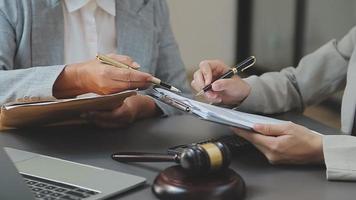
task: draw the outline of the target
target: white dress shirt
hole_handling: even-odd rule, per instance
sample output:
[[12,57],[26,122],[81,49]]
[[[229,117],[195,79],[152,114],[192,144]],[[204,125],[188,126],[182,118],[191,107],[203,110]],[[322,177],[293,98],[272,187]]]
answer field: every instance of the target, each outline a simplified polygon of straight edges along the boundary
[[115,16],[116,12],[115,5],[115,0],[62,0],[64,19],[64,60],[65,64],[81,62],[92,59],[94,59],[97,53],[107,54],[116,52],[117,46],[116,37]]

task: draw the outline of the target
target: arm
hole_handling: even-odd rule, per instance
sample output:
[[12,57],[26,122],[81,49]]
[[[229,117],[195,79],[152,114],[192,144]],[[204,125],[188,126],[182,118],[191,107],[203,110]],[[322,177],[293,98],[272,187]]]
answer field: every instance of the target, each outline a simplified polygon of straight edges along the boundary
[[[272,113],[287,111],[293,109],[302,110],[305,106],[322,100],[345,85],[348,62],[353,53],[356,39],[356,30],[354,27],[339,43],[334,40],[328,43],[313,53],[303,58],[297,68],[288,68],[278,72],[266,73],[260,77],[252,76],[243,80],[236,76],[230,79],[218,80],[212,84],[212,91],[206,92],[205,97],[214,102],[233,105],[240,104],[239,109],[253,112]],[[301,126],[291,123],[281,125],[256,125],[254,129],[258,134],[236,129],[236,133],[253,143],[267,158],[272,163],[291,163],[300,164],[325,162],[327,169],[327,179],[332,180],[356,180],[356,161],[354,157],[356,146],[356,138],[349,136],[321,136]],[[200,64],[200,69],[195,73],[192,86],[198,91],[229,68],[219,61],[205,61]]]
[[[350,57],[355,43],[353,37],[355,37],[355,29],[353,29],[339,42],[333,40],[323,46],[315,52],[304,57],[296,68],[290,67],[286,68],[279,72],[272,72],[266,73],[260,76],[251,76],[245,79],[235,76],[229,79],[223,79],[215,81],[212,85],[212,89],[204,94],[209,101],[216,103],[221,103],[233,106],[238,106],[238,110],[250,112],[270,114],[296,110],[302,111],[306,106],[318,103],[345,86],[348,63]],[[199,92],[203,87],[219,77],[229,69],[225,64],[217,60],[207,60],[200,63],[200,69],[195,72],[192,85]]]
[[21,100],[37,100],[53,98],[52,90],[52,86],[60,73],[62,72],[64,65],[45,67],[36,67],[25,69],[19,69],[15,70],[14,59],[17,47],[15,33],[15,26],[6,16],[1,10],[0,13],[0,45],[1,43],[0,52],[0,105],[10,101]]
[[[110,94],[128,89],[139,88],[146,88],[150,85],[148,81],[152,78],[149,74],[133,70],[121,69],[106,65],[99,62],[96,59],[80,63],[66,65],[34,67],[29,64],[29,66],[18,66],[15,57],[20,57],[24,60],[31,58],[31,51],[27,54],[20,51],[26,44],[21,43],[21,37],[27,38],[29,34],[22,32],[22,27],[9,19],[9,17],[0,10],[0,70],[0,105],[12,101],[35,101],[59,98],[71,98],[84,93]],[[134,67],[134,62],[129,56],[111,54],[112,58]]]
[[[182,90],[184,96],[189,96],[190,94],[186,80],[186,74],[182,60],[170,26],[168,8],[165,0],[156,0],[154,6],[155,20],[158,33],[157,44],[158,42],[158,56],[156,66],[155,76],[168,83]],[[138,95],[136,96],[127,98],[124,102],[124,104],[117,109],[109,112],[90,112],[83,115],[84,118],[102,127],[111,128],[124,127],[140,119],[156,116],[167,116],[179,113],[180,112],[176,109],[159,101],[153,99],[145,95]],[[140,93],[145,94],[145,90]]]
[[245,81],[251,86],[251,93],[244,102],[240,105],[239,109],[252,112],[269,113],[274,113],[283,112],[294,109],[299,110],[303,110],[306,106],[320,102],[335,92],[343,88],[346,82],[346,76],[349,58],[350,58],[355,44],[354,38],[356,29],[354,28],[339,42],[333,40],[323,46],[313,53],[306,56],[301,60],[297,68],[288,67],[280,72],[274,72],[266,73],[259,77],[255,76],[248,77]]
[[289,122],[289,123],[277,125],[263,124],[258,124],[254,126],[254,131],[258,132],[257,134],[244,130],[235,128],[234,131],[239,135],[252,143],[263,153],[270,163],[275,164],[314,164],[325,163],[327,169],[326,174],[328,180],[356,181],[356,159],[355,157],[356,137],[345,135],[320,135],[302,126]]
[[[291,94],[296,97],[297,102],[295,105],[287,100],[285,105],[279,103],[279,107],[268,101],[266,105],[272,104],[274,109],[278,108],[280,110],[285,106],[288,108],[301,108],[309,104],[317,102],[343,86],[345,83],[348,62],[354,50],[356,31],[354,27],[343,39],[338,42],[334,41],[328,43],[314,53],[307,56],[301,61],[297,69],[288,69],[282,74],[269,74],[265,77],[258,78],[254,77],[248,78],[247,81],[252,87],[252,93],[245,102],[241,105],[241,109],[250,110],[253,103],[253,99],[258,102],[259,109],[263,105],[259,100],[255,100],[257,95],[261,93],[264,101],[267,95],[265,89],[275,91],[278,97],[283,96],[282,91],[286,89],[273,89],[278,85],[275,80],[269,80],[275,76],[288,83],[284,86],[278,86],[289,88],[286,96]],[[356,181],[356,161],[355,157],[356,137],[341,135],[326,135],[322,137],[322,147],[324,162],[327,168],[326,173],[328,180],[339,180]],[[296,152],[300,149],[309,149],[306,147],[316,147],[320,145],[309,145],[309,142],[300,140],[303,136],[303,132],[299,132],[294,135],[297,138],[292,141],[299,141],[300,146],[290,152]],[[298,83],[296,88],[293,85],[294,79]],[[294,144],[291,142],[283,142],[283,145]],[[293,76],[285,76],[291,72]],[[304,153],[307,155],[312,152],[308,151]],[[323,84],[313,84],[313,83],[323,82]],[[272,139],[276,141],[283,141],[280,139]],[[270,81],[272,85],[267,85]],[[302,75],[306,75],[305,79]],[[300,95],[297,94],[300,90]],[[317,64],[315,67],[313,63]],[[293,79],[285,77],[292,77]],[[262,110],[265,112],[268,110]]]
[[324,158],[327,170],[326,172],[328,180],[337,180],[356,181],[356,156],[355,158],[356,150],[356,137],[352,136],[344,135],[329,135],[323,137],[323,146]]

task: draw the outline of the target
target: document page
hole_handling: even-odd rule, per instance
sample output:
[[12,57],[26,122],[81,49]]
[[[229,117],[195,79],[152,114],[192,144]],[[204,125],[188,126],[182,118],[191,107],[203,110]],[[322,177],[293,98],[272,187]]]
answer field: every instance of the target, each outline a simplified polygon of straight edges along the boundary
[[204,119],[207,119],[214,122],[214,118],[218,122],[224,122],[224,123],[232,126],[252,128],[254,124],[260,123],[269,124],[275,124],[286,123],[286,121],[280,120],[273,118],[254,114],[246,113],[213,105],[197,101],[181,96],[169,91],[160,88],[156,88],[157,91],[175,100],[183,103],[190,107],[193,113],[199,116]]

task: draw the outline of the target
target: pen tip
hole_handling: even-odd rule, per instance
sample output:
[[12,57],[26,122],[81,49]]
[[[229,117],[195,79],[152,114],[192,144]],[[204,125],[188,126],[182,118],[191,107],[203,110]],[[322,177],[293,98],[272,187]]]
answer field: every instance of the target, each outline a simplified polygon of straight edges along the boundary
[[203,94],[204,92],[204,90],[199,91],[196,95],[197,96],[199,96]]
[[178,93],[181,93],[181,89],[180,91],[179,89],[172,86],[171,85],[171,90]]

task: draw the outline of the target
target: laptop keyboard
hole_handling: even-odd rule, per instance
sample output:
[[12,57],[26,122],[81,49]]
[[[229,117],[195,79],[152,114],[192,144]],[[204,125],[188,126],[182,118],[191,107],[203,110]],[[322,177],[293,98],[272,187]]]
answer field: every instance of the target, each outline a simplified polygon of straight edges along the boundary
[[85,199],[94,195],[98,194],[98,192],[66,184],[53,181],[46,179],[36,177],[25,174],[21,174],[23,177],[28,186],[33,193],[36,199],[41,200],[78,200]]

